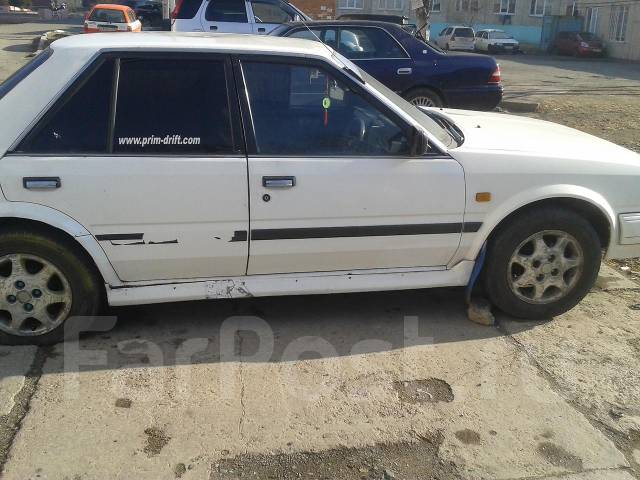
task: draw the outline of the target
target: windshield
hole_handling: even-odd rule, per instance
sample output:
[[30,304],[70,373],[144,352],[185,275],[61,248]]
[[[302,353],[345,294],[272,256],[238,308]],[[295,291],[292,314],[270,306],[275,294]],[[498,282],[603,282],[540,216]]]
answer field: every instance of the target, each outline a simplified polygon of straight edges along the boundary
[[505,32],[491,32],[490,34],[490,38],[493,39],[513,39],[513,36]]
[[438,140],[448,147],[455,146],[455,142],[452,136],[441,126],[427,115],[401,97],[367,73],[359,68],[350,61],[341,55],[336,53],[335,55],[342,64],[347,68],[359,76],[366,83],[382,94],[428,131]]
[[592,41],[597,40],[597,38],[594,34],[587,32],[582,32],[579,34],[583,41]]

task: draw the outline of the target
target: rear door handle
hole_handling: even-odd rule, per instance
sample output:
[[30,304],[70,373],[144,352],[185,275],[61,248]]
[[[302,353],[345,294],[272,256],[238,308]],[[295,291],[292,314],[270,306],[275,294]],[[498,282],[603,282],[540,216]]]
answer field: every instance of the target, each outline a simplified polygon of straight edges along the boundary
[[270,188],[290,188],[295,186],[295,176],[263,176],[262,181],[263,187]]
[[218,27],[214,25],[212,25],[209,27],[211,31],[214,31],[218,29]]
[[406,68],[400,68],[397,70],[397,74],[400,75],[407,75],[412,73],[412,68],[408,68],[408,67]]
[[23,188],[33,190],[50,189],[57,189],[61,187],[61,181],[59,177],[24,177],[23,180]]
[[263,27],[259,27],[261,28],[258,28],[258,32],[261,33],[265,33],[266,31],[267,30]]

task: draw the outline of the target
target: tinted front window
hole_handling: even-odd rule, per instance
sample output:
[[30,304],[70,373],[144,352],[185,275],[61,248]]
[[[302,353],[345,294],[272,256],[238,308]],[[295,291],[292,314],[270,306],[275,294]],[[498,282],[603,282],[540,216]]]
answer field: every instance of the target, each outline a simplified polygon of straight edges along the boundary
[[114,152],[163,153],[229,153],[233,151],[230,118],[224,62],[211,60],[123,59],[121,64],[114,137]]
[[[108,123],[113,75],[113,61],[109,60],[101,65],[96,72],[80,85],[78,90],[53,108],[19,146],[17,150],[33,153],[104,153],[107,149]],[[75,86],[70,89],[75,90]]]
[[252,2],[252,6],[255,19],[257,23],[270,23],[274,24],[284,23],[292,20],[294,17],[282,9],[279,5],[268,3],[256,2]]
[[248,22],[245,4],[245,0],[209,0],[209,2],[205,14],[205,19],[208,21],[246,23]]
[[349,27],[340,29],[340,34],[339,51],[349,59],[397,58],[407,57],[405,53],[398,44],[388,33],[381,29],[377,28],[357,28]]
[[243,63],[243,70],[250,102],[258,153],[268,155],[318,155],[343,156],[364,155],[379,156],[405,154],[408,149],[406,138],[402,130],[390,119],[356,93],[324,71],[314,67],[261,63]]
[[114,23],[126,23],[124,12],[119,10],[105,9],[94,9],[88,20],[93,21],[99,22]]

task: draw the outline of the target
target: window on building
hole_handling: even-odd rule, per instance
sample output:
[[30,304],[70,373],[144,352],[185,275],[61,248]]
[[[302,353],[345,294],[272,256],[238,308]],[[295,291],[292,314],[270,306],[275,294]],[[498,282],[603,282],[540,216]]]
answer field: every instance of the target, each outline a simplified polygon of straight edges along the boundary
[[113,144],[114,152],[149,153],[166,153],[194,154],[201,153],[226,154],[233,152],[230,116],[224,62],[208,59],[203,60],[193,59],[132,59],[121,59]]
[[586,8],[585,30],[591,33],[597,33],[598,25],[599,8],[597,7]]
[[437,13],[441,12],[441,0],[433,0],[432,3],[432,7],[431,12],[433,13]]
[[407,154],[408,142],[403,129],[376,107],[324,70],[312,66],[243,62],[242,66],[251,109],[258,153],[263,155],[350,156],[385,156]]
[[404,0],[379,0],[379,4],[378,5],[380,10],[398,10],[400,11],[404,9]]
[[479,1],[477,0],[456,0],[456,11],[464,11],[466,12],[470,11],[474,12],[479,10]]
[[244,0],[210,0],[205,13],[205,19],[208,21],[243,23],[248,23],[245,2]]
[[626,34],[629,12],[629,5],[619,5],[617,6],[612,6],[611,9],[609,36],[610,40],[621,42],[626,42]]
[[496,0],[494,4],[494,13],[504,15],[514,15],[516,8],[516,0]]
[[363,0],[339,0],[338,3],[338,8],[345,9],[363,9]]
[[543,16],[548,13],[547,9],[548,9],[548,0],[531,0],[530,9],[530,16]]

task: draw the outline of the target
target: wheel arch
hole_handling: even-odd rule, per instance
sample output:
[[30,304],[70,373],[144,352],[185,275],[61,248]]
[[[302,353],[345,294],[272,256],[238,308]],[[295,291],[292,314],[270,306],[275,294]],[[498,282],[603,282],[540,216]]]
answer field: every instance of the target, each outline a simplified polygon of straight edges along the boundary
[[10,226],[16,226],[30,228],[45,233],[64,238],[74,245],[83,256],[90,262],[100,276],[103,283],[111,285],[118,285],[122,283],[116,274],[104,251],[95,238],[89,231],[75,220],[59,211],[45,206],[15,202],[0,203],[0,229]]
[[500,207],[489,214],[484,221],[482,226],[471,246],[467,259],[476,259],[483,245],[489,243],[513,218],[530,212],[544,206],[553,206],[567,209],[586,219],[594,228],[599,238],[603,250],[607,250],[615,239],[618,229],[616,216],[612,207],[601,194],[582,187],[555,186],[546,188],[535,195],[531,195],[532,192],[524,192],[507,204]]

